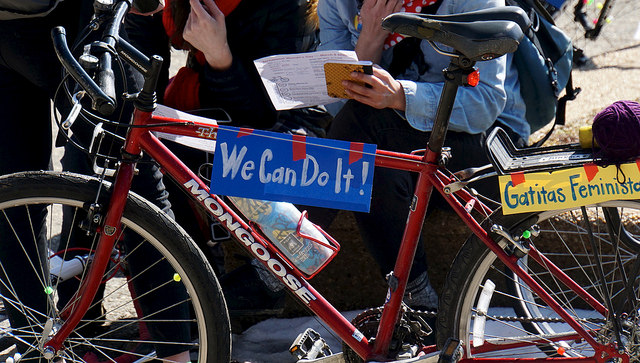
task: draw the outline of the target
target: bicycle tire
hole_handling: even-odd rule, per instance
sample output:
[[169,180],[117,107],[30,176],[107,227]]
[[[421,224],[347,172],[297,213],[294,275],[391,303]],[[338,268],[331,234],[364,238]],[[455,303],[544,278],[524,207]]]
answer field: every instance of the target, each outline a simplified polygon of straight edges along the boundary
[[[460,250],[453,263],[442,294],[438,319],[437,342],[441,347],[449,336],[462,340],[466,357],[503,357],[507,356],[536,358],[555,357],[589,357],[594,355],[593,349],[581,339],[562,339],[573,330],[532,291],[513,275],[476,236],[471,236]],[[504,216],[498,211],[482,224],[488,232],[494,223],[510,231],[518,231],[528,228],[534,223],[541,227],[540,236],[529,238],[532,244],[603,305],[607,306],[581,209],[576,209]],[[638,276],[633,266],[637,252],[637,239],[640,234],[640,203],[636,201],[613,201],[585,207],[605,273],[605,283],[615,307],[624,302],[622,297],[627,295],[622,282],[621,270]],[[545,268],[524,256],[518,263],[584,327],[592,330],[599,341],[609,341],[615,337],[610,328],[613,324],[580,299]],[[623,324],[629,329],[623,336],[627,351],[637,359],[640,353],[636,343],[639,324],[638,303],[634,301],[633,306],[625,305]],[[500,348],[500,344],[527,342],[536,341],[526,347]],[[487,310],[483,309],[479,299],[483,291],[491,296]],[[620,219],[606,217],[604,211],[618,210]],[[509,244],[502,238],[499,245],[505,247]],[[495,285],[494,292],[489,287],[488,279]],[[485,315],[485,323],[480,315]]]
[[[568,0],[561,9],[554,13],[556,24],[572,39],[574,46],[583,52],[583,57],[579,50],[574,58],[576,65],[581,66],[597,65],[599,58],[608,54],[615,53],[640,44],[637,34],[640,24],[640,12],[635,1],[631,0],[593,0],[589,1],[579,0]],[[583,27],[574,14],[576,7],[577,1],[583,2],[581,10],[587,29]]]
[[[205,257],[185,231],[159,209],[134,193],[130,193],[122,218],[123,232],[118,239],[117,257],[104,274],[105,291],[92,304],[93,314],[88,312],[66,341],[63,349],[57,353],[68,362],[114,361],[118,358],[151,359],[189,350],[191,361],[206,362],[229,362],[231,353],[231,333],[229,319],[221,288]],[[104,205],[110,192],[110,184],[82,175],[52,172],[26,172],[0,177],[0,221],[15,230],[13,240],[22,242],[21,246],[0,253],[0,288],[5,304],[16,308],[18,318],[5,330],[15,341],[23,358],[42,357],[41,344],[48,339],[42,337],[45,322],[52,321],[54,329],[62,322],[61,312],[71,299],[62,287],[70,283],[73,288],[80,284],[72,278],[58,283],[52,276],[60,271],[52,269],[49,257],[43,265],[32,250],[41,250],[45,242],[48,251],[59,251],[65,260],[72,259],[71,241],[87,238],[95,242],[95,234],[87,227],[79,228],[82,216],[95,201],[98,189],[102,189],[98,203]],[[12,271],[12,258],[25,257],[31,265],[19,274],[38,278],[38,291],[50,290],[45,294],[35,294],[30,290],[14,288],[22,277]],[[70,227],[62,225],[61,210],[74,209]],[[16,228],[24,215],[34,220],[28,222],[30,235],[20,233],[26,229]],[[8,237],[4,237],[2,250],[6,249]],[[47,216],[34,218],[34,211]],[[20,319],[27,322],[24,326],[19,324]],[[117,272],[117,267],[127,273]]]

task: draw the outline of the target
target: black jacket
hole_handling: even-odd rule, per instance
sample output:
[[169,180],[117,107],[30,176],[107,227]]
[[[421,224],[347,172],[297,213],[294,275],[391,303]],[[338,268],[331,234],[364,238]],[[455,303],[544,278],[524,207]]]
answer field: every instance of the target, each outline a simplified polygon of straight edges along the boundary
[[305,15],[307,1],[291,0],[244,0],[226,17],[227,35],[228,43],[233,56],[233,62],[230,68],[224,71],[217,71],[205,64],[200,73],[200,103],[203,108],[222,108],[231,116],[233,124],[262,129],[270,129],[278,119],[278,114],[271,104],[254,65],[253,60],[270,55],[292,53],[298,52]]

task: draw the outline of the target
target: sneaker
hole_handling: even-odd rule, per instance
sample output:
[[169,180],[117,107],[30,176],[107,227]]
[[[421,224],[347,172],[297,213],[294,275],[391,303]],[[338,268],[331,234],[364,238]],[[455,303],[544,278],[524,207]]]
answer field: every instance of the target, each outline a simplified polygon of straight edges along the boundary
[[428,316],[424,316],[422,320],[428,324],[432,333],[422,338],[422,344],[428,346],[436,344],[437,316],[430,313],[437,313],[439,300],[438,298],[438,294],[430,283],[427,272],[424,272],[417,278],[409,282],[406,289],[405,294],[402,301],[412,309],[420,312],[429,313]]
[[438,307],[438,295],[437,293],[430,283],[427,272],[424,272],[417,278],[411,281],[407,285],[405,295],[403,299],[404,303],[415,310],[428,311],[437,311]]

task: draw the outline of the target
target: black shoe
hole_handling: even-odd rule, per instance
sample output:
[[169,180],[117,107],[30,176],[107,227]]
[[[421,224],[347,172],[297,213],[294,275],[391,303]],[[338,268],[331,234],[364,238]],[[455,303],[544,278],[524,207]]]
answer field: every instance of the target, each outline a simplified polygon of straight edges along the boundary
[[223,275],[220,279],[221,286],[225,297],[230,316],[255,316],[257,315],[270,317],[280,314],[284,311],[285,297],[285,293],[283,289],[273,292],[260,278],[255,267],[250,264],[246,264],[230,272]]

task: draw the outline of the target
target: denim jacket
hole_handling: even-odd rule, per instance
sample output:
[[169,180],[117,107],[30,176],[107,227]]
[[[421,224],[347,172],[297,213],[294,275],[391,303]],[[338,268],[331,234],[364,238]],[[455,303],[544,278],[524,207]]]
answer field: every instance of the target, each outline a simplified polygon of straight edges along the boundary
[[[520,93],[520,86],[516,69],[512,62],[512,53],[497,59],[476,63],[480,73],[480,83],[475,87],[459,87],[451,118],[449,130],[474,134],[486,131],[497,120],[508,126],[526,140],[530,134],[530,128],[525,118],[525,105]],[[432,129],[437,107],[444,82],[442,70],[449,64],[449,57],[439,54],[425,41],[421,41],[421,48],[428,70],[420,75],[415,63],[397,78],[403,86],[406,100],[405,116],[411,126],[422,131],[428,131]],[[354,21],[358,13],[356,0],[320,0],[318,6],[318,14],[320,22],[320,49],[341,49],[354,50],[359,34]],[[444,0],[438,10],[437,14],[450,14],[478,10],[498,6],[504,6],[504,0]],[[393,47],[383,52],[381,66],[387,68],[390,63]],[[438,44],[442,49],[449,50],[444,45]]]

